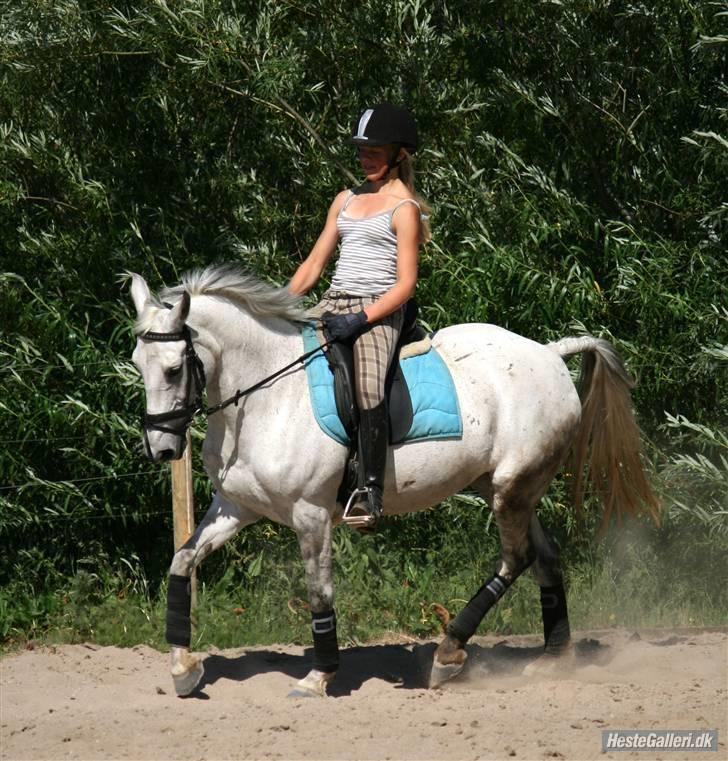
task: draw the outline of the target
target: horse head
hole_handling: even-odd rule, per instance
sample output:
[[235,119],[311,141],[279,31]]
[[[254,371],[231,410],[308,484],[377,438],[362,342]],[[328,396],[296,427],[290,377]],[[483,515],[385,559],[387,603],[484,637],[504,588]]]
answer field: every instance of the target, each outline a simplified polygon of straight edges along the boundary
[[186,432],[200,406],[205,383],[204,368],[192,345],[190,330],[186,323],[190,307],[190,294],[184,290],[175,304],[162,304],[153,297],[144,278],[136,274],[131,274],[132,283],[131,290],[132,299],[137,312],[137,342],[132,358],[144,381],[147,407],[143,417],[144,442],[147,456],[156,462],[181,458],[186,444]]

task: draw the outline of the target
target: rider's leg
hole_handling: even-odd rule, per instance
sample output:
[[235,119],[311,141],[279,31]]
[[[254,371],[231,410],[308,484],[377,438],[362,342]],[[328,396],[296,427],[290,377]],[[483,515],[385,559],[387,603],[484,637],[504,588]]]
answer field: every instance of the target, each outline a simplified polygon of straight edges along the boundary
[[382,514],[383,489],[387,455],[389,430],[387,404],[384,400],[373,408],[360,410],[358,438],[359,466],[359,487],[367,491],[354,502],[349,514],[371,517],[371,527]]
[[358,447],[360,468],[359,487],[362,491],[353,504],[348,516],[361,518],[360,529],[373,529],[382,512],[382,501],[389,435],[389,425],[385,393],[386,378],[396,347],[403,320],[403,308],[399,310],[368,328],[354,343],[354,355],[356,394],[360,415]]

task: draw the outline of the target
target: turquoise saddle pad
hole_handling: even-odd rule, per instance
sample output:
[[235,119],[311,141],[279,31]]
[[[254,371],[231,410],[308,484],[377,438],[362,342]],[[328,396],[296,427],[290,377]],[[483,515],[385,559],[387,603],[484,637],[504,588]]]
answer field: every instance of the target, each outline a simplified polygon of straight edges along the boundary
[[[455,388],[449,370],[440,356],[434,348],[424,354],[401,360],[401,367],[410,391],[413,411],[413,423],[404,441],[460,437],[462,433],[462,422]],[[340,443],[348,445],[349,439],[336,410],[333,376],[325,356],[322,352],[313,355],[305,364],[311,401],[316,419],[323,431]],[[305,326],[303,330],[304,351],[313,351],[319,344],[314,326]]]

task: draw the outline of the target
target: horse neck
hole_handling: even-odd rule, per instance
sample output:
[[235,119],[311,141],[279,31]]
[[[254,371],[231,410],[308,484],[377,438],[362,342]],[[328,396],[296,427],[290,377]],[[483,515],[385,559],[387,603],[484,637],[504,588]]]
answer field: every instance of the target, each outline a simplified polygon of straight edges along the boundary
[[213,404],[241,389],[271,374],[295,359],[297,349],[302,351],[299,333],[292,324],[280,318],[268,316],[254,316],[243,309],[223,300],[204,296],[193,297],[188,322],[197,332],[199,337],[196,341],[202,348],[201,354],[206,368],[208,401]]

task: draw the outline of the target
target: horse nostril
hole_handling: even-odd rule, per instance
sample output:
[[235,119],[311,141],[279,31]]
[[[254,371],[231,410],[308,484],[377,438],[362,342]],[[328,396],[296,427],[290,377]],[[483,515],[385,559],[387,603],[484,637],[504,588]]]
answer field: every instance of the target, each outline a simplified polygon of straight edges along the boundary
[[159,452],[158,457],[159,460],[165,462],[174,459],[175,453],[174,449],[166,449]]

